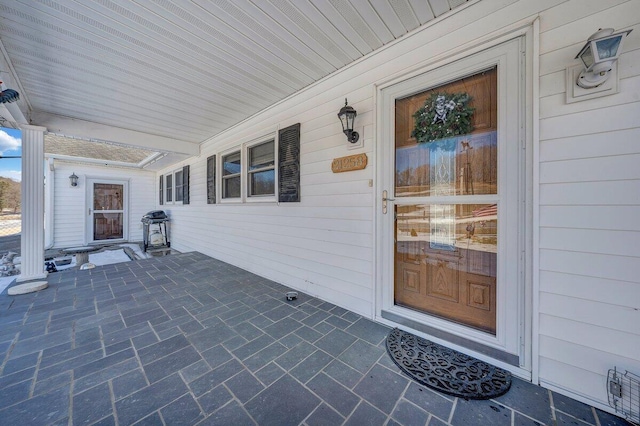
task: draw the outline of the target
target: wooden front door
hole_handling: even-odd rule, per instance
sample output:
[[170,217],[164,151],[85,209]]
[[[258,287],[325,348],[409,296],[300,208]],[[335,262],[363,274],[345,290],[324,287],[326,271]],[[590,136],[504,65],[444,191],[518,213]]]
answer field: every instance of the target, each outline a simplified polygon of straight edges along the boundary
[[[445,319],[495,335],[497,315],[498,215],[500,200],[498,196],[497,66],[460,79],[395,101],[395,127],[394,280],[394,304]],[[469,131],[458,135],[454,104],[465,95],[471,98],[465,105],[472,113]],[[453,135],[430,140],[423,138],[418,142],[420,132],[435,133],[428,126],[438,126],[442,129],[451,128]],[[428,113],[428,120],[416,128],[422,114]],[[425,101],[436,101],[431,108],[425,107]]]

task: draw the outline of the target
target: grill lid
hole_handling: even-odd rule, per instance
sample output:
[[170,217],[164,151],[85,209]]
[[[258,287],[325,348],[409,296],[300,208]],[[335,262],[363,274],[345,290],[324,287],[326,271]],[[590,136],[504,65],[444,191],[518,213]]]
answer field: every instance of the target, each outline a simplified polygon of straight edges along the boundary
[[143,221],[144,220],[150,220],[167,219],[167,216],[165,212],[161,210],[154,210],[156,211],[151,211],[142,216]]

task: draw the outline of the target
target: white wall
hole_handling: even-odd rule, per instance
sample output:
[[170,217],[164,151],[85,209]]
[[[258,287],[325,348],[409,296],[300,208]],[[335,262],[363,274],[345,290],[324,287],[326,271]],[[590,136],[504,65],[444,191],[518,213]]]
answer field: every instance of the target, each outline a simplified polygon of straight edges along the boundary
[[[129,241],[142,241],[142,229],[140,220],[145,213],[154,209],[157,202],[157,189],[155,173],[137,169],[110,167],[89,163],[74,163],[55,160],[54,165],[54,188],[53,209],[54,213],[53,222],[53,248],[64,248],[83,245],[91,238],[85,237],[88,207],[86,186],[87,178],[117,179],[129,181],[129,204],[128,227]],[[79,178],[79,187],[71,188],[69,181],[69,176],[74,172]]]
[[[640,227],[640,212],[640,95],[640,1],[589,1],[564,3],[541,12],[539,190],[539,243],[540,247],[539,296],[540,381],[547,386],[567,389],[589,401],[607,404],[606,383],[607,370],[616,366],[640,374]],[[619,62],[620,94],[569,104],[565,102],[565,69],[590,34],[602,27],[633,30],[624,47],[624,54]]]
[[[528,133],[540,135],[534,142],[534,175],[539,183],[530,202],[538,229],[533,229],[535,252],[527,253],[527,264],[533,265],[535,311],[534,316],[534,375],[546,386],[606,409],[606,370],[615,366],[640,374],[640,269],[640,170],[640,96],[640,1],[570,0],[483,0],[471,4],[343,70],[203,144],[201,156],[182,163],[191,165],[191,202],[190,206],[162,207],[172,214],[172,245],[179,250],[197,250],[371,317],[374,311],[375,261],[374,204],[379,190],[368,182],[375,177],[374,85],[445,57],[450,52],[522,21],[531,22],[539,16],[539,87],[539,120]],[[275,125],[283,127],[301,122],[302,165],[301,202],[277,205],[206,205],[205,157],[271,131]],[[599,28],[634,29],[626,43],[620,65],[620,94],[571,104],[565,104],[565,67],[579,63],[574,58],[588,36]],[[365,148],[349,152],[336,115],[346,96],[358,113],[357,124],[364,128]],[[363,152],[369,156],[369,166],[363,171],[333,174],[330,167],[333,158]]]

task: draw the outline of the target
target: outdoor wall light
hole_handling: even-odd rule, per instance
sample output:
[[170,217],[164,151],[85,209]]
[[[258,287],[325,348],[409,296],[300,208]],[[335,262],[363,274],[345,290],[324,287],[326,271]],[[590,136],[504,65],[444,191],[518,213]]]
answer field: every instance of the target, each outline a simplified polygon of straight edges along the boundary
[[70,183],[71,187],[77,187],[78,185],[78,176],[73,173],[73,174],[69,176]]
[[12,89],[4,89],[1,87],[5,85],[2,83],[4,82],[0,81],[0,103],[4,104],[5,103],[9,103],[16,102],[19,98],[19,93],[16,91]]
[[342,125],[343,133],[347,136],[347,140],[351,143],[355,143],[359,140],[359,136],[358,132],[354,131],[354,121],[357,114],[356,110],[352,107],[348,105],[347,99],[345,97],[345,106],[339,111],[338,116],[340,120]]
[[603,84],[609,78],[613,65],[620,56],[623,40],[627,37],[631,30],[614,33],[614,29],[610,28],[605,28],[598,31],[590,36],[584,46],[575,59],[579,59],[583,62],[584,68],[577,77],[576,82],[578,86],[587,89],[595,88]]

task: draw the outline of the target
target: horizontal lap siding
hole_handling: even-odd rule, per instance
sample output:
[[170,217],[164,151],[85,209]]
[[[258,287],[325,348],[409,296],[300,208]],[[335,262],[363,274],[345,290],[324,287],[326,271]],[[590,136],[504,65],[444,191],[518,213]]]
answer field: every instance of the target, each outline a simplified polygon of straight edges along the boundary
[[[640,374],[640,248],[640,167],[640,97],[640,36],[640,3],[636,1],[589,2],[576,9],[576,2],[567,2],[541,13],[540,99],[539,228],[540,265],[539,278],[539,375],[541,382],[585,401],[607,406],[606,379],[607,371],[615,366]],[[585,38],[602,26],[634,30],[624,47],[624,54],[619,62],[620,94],[569,104],[565,102],[565,67],[574,63],[572,59],[583,44]],[[561,13],[571,6],[575,13]]]
[[[522,18],[558,1],[548,0],[523,6],[513,0],[482,2],[481,6],[467,8],[443,25],[433,25],[426,34],[407,38],[378,54],[372,56],[305,90],[202,145],[200,157],[184,162],[191,165],[191,204],[187,206],[162,206],[170,211],[172,220],[172,245],[179,250],[197,250],[365,315],[372,316],[374,309],[374,209],[377,193],[383,189],[369,186],[375,175],[374,128],[375,105],[373,96],[376,84],[392,76],[428,63],[435,55],[444,55],[461,43],[468,42],[504,25],[504,18],[514,14]],[[282,128],[300,122],[301,126],[301,202],[276,204],[206,205],[206,158],[272,131],[276,125]],[[364,148],[349,150],[337,116],[346,96],[357,112],[356,128],[364,142]],[[368,154],[368,166],[363,170],[333,174],[330,167],[334,158],[361,153]],[[468,32],[468,23],[473,23],[473,35]]]

